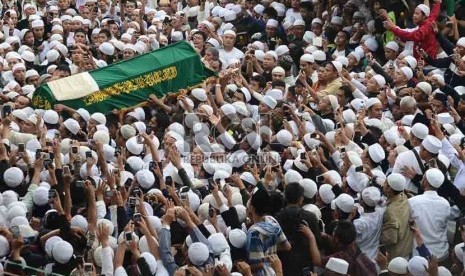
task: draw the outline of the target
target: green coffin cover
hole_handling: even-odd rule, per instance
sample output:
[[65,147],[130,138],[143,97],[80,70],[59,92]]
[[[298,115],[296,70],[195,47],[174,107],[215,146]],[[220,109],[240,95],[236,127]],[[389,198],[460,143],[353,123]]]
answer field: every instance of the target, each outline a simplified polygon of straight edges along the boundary
[[146,101],[151,93],[161,98],[166,94],[197,85],[207,78],[216,74],[211,69],[206,68],[193,48],[186,42],[178,42],[178,43],[144,54],[129,60],[123,61],[89,72],[81,73],[62,79],[50,82],[37,88],[33,95],[32,104],[34,108],[43,109],[52,109],[55,104],[63,104],[75,109],[84,108],[91,113],[97,112],[110,113],[114,108],[119,109],[134,106]]

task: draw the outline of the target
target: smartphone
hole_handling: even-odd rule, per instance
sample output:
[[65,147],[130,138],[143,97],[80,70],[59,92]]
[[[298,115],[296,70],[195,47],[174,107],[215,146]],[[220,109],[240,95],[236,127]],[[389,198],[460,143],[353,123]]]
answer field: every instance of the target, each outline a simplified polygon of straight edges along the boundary
[[18,146],[18,152],[24,152],[25,150],[25,144],[23,143],[19,143]]
[[221,181],[220,177],[219,179],[218,177],[216,180],[215,178],[215,183],[219,186]]
[[140,213],[135,213],[133,216],[133,220],[134,222],[138,222],[141,221],[142,217]]
[[11,105],[4,105],[2,109],[3,118],[7,117],[10,113],[11,115],[12,109]]
[[114,173],[112,174],[118,175],[119,173],[119,169],[118,168],[114,168],[112,172]]
[[20,235],[20,231],[19,226],[12,226],[10,229],[13,236],[13,238],[18,238]]
[[154,161],[150,161],[149,164],[149,171],[154,172],[154,168],[155,162]]
[[140,135],[138,135],[137,138],[137,143],[139,144],[143,144],[144,142],[144,138]]
[[172,185],[172,177],[170,176],[166,176],[165,180],[165,184],[168,185]]
[[379,247],[379,251],[381,254],[386,255],[387,253],[386,249],[384,245],[380,245]]
[[90,151],[86,151],[86,158],[92,158],[92,152]]
[[324,181],[324,176],[322,175],[318,175],[316,178],[316,182],[319,183],[323,183]]
[[35,158],[36,160],[40,158],[41,156],[41,149],[37,149],[35,154]]
[[147,126],[146,129],[146,134],[148,134],[148,135],[152,134],[152,130],[153,131],[151,127]]
[[48,198],[50,199],[55,198],[57,194],[55,189],[50,189],[48,192]]
[[214,217],[216,213],[214,208],[210,206],[209,209],[209,217],[212,218]]
[[59,139],[60,137],[60,135],[58,131],[56,133],[55,131],[54,137],[55,139]]
[[131,194],[134,196],[140,196],[141,191],[140,188],[136,188],[138,187],[134,188],[133,187]]
[[78,147],[74,146],[72,148],[72,152],[73,154],[77,154],[78,152]]
[[306,158],[306,153],[305,152],[301,152],[300,154],[300,158],[301,160],[305,160]]
[[83,189],[84,185],[84,181],[80,180],[78,181],[76,181],[76,187],[82,187]]
[[114,156],[117,157],[121,154],[121,147],[120,146],[116,146]]
[[108,190],[110,191],[105,191],[105,197],[109,198],[113,197],[114,191],[112,190]]
[[51,159],[48,159],[44,160],[44,167],[47,169],[49,169],[52,163],[52,160]]
[[84,269],[85,273],[93,273],[93,267],[94,267],[92,263],[85,263],[84,265]]
[[355,172],[363,172],[363,166],[357,166],[359,167],[355,167]]
[[93,13],[96,13],[97,15],[98,11],[98,7],[96,5],[93,9]]
[[125,232],[125,237],[126,241],[131,241],[132,239],[132,232]]
[[84,264],[84,257],[82,256],[76,256],[76,260],[77,264],[82,264],[80,265]]
[[209,189],[212,190],[213,189],[213,185],[214,183],[213,178],[209,178],[208,181]]
[[66,174],[70,174],[70,170],[69,166],[65,165],[64,167],[63,165],[63,173]]
[[343,125],[339,122],[337,122],[336,125],[336,129],[340,129],[342,126]]
[[345,147],[340,147],[339,150],[341,153],[345,153],[346,151]]
[[319,137],[317,133],[312,133],[311,135],[310,133],[310,137],[314,139],[318,139]]
[[124,186],[127,190],[132,184],[132,182],[133,180],[129,178],[125,181]]
[[413,219],[409,219],[409,221],[408,222],[411,229],[414,227],[415,227],[415,221]]
[[135,197],[129,197],[128,202],[129,207],[134,208],[135,208],[135,207],[137,203],[137,198]]

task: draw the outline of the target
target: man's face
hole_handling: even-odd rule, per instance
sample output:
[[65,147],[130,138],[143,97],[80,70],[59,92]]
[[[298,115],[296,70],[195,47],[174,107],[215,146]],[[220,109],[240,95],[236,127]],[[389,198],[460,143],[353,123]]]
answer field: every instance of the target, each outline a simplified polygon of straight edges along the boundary
[[58,0],[58,5],[59,9],[64,10],[68,9],[69,7],[69,0]]
[[32,76],[27,79],[27,83],[35,86],[36,87],[38,86],[39,82],[39,76]]
[[418,8],[415,8],[414,15],[413,13],[412,19],[413,23],[417,25],[425,20],[426,18],[425,14]]
[[327,79],[332,80],[336,78],[337,78],[338,74],[336,70],[333,66],[332,64],[327,64],[325,68],[327,70],[325,70],[327,77]]
[[338,32],[338,34],[336,36],[335,40],[335,44],[338,46],[345,46],[347,42],[347,37],[345,33],[343,32]]
[[377,103],[373,105],[372,105],[370,109],[369,110],[369,114],[368,114],[370,119],[372,118],[381,119],[382,117],[382,112],[383,110],[382,105],[381,103]]
[[13,74],[13,75],[16,81],[21,82],[23,82],[25,79],[25,70],[23,69],[20,69],[16,70]]
[[22,130],[23,132],[33,134],[31,133],[36,133],[37,129],[35,125],[31,122],[27,120],[25,121],[24,122],[22,126]]
[[272,55],[268,54],[267,53],[264,57],[263,62],[263,67],[267,68],[265,69],[270,69],[274,67],[276,65],[276,61]]
[[55,79],[58,79],[68,77],[70,74],[68,72],[60,70],[55,70],[53,73],[52,77]]
[[385,54],[385,58],[388,60],[392,60],[396,59],[396,52],[388,48],[385,48],[384,52]]
[[298,38],[301,39],[303,36],[305,31],[305,27],[303,26],[295,26],[291,29],[293,30],[293,34]]
[[368,81],[367,86],[367,91],[372,92],[379,92],[379,88],[378,84],[374,78],[372,78]]
[[276,34],[276,28],[271,26],[267,26],[266,29],[266,33],[268,37],[274,37]]
[[38,39],[41,38],[43,38],[44,32],[44,27],[37,27],[32,29],[33,31],[34,37]]
[[21,109],[27,107],[29,104],[29,99],[27,97],[20,95],[22,96],[18,96],[15,101],[15,109]]
[[102,33],[101,32],[98,36],[98,42],[101,44],[108,41],[108,39],[106,35]]
[[126,50],[123,50],[122,54],[123,60],[124,60],[134,57],[135,55],[134,51],[133,51],[129,49],[124,49]]
[[127,14],[130,14],[131,15],[135,8],[135,4],[131,2],[127,2],[126,5],[126,10]]
[[235,43],[235,36],[230,34],[227,34],[223,36],[223,42],[224,46],[231,47],[233,47]]
[[285,74],[284,74],[280,72],[278,73],[273,73],[272,75],[272,79],[273,81],[280,80],[284,80]]
[[80,32],[76,32],[74,38],[76,43],[80,43],[85,44],[86,40],[85,34]]
[[331,107],[330,101],[328,96],[325,96],[319,101],[318,106],[319,111],[324,112],[330,111]]
[[405,76],[402,71],[398,70],[396,70],[394,74],[394,82],[397,84],[407,83],[407,80]]

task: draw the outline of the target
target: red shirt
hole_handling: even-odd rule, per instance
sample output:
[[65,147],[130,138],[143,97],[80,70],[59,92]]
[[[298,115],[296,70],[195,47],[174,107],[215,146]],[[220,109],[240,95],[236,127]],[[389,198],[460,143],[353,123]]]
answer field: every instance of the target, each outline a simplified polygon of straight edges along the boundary
[[437,54],[437,41],[432,27],[432,23],[435,22],[440,12],[440,2],[436,2],[433,7],[427,19],[420,23],[417,30],[410,32],[404,30],[397,27],[391,30],[395,36],[399,38],[404,41],[414,41],[414,57],[418,60],[419,55],[416,49],[417,45],[425,51],[431,58],[435,59]]

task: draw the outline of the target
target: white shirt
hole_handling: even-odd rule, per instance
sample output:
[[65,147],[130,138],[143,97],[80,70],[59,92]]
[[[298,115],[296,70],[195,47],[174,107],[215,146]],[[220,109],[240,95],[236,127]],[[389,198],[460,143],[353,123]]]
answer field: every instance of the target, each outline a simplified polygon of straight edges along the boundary
[[[411,167],[415,170],[417,174],[421,175],[423,174],[414,153],[410,150],[409,151],[403,152],[399,154],[395,161],[392,173],[402,173],[402,169],[405,167]],[[406,190],[411,191],[415,193],[418,193],[418,188],[412,183],[410,178],[406,177],[405,176],[406,182]],[[419,146],[414,149],[418,152],[419,152]]]
[[451,143],[446,139],[448,138],[445,138],[441,141],[443,146],[441,150],[444,155],[450,160],[451,165],[457,169],[457,172],[453,183],[460,191],[462,194],[465,190],[465,163],[456,156],[456,150],[452,147]]
[[367,257],[374,261],[377,255],[381,230],[381,228],[383,221],[384,208],[376,208],[374,212],[370,213],[365,213],[361,214],[360,218],[355,220],[353,222],[357,232],[356,243],[360,250],[367,255]]
[[223,68],[227,68],[227,67],[232,59],[242,60],[244,53],[238,49],[234,47],[231,51],[227,52],[226,53],[225,49],[220,49],[219,51],[219,55],[220,59],[224,61],[227,64],[223,64]]
[[415,196],[409,199],[409,203],[411,211],[411,215],[419,229],[425,245],[429,250],[432,255],[436,256],[440,260],[442,260],[448,256],[448,249],[449,247],[447,237],[447,222],[451,209],[448,201],[444,198],[438,195],[436,191],[425,191],[424,194]]
[[298,19],[303,20],[303,19],[299,11],[293,11],[295,10],[291,8],[287,10],[285,18],[294,21]]

